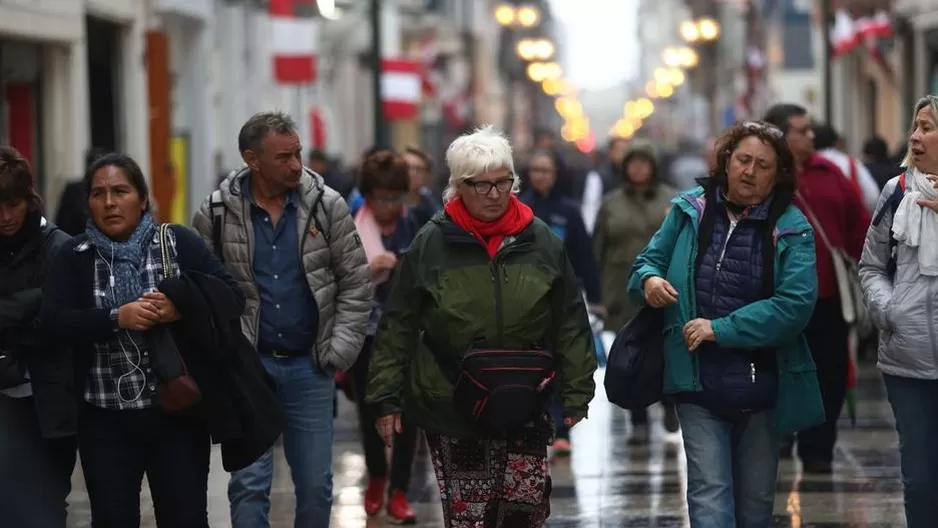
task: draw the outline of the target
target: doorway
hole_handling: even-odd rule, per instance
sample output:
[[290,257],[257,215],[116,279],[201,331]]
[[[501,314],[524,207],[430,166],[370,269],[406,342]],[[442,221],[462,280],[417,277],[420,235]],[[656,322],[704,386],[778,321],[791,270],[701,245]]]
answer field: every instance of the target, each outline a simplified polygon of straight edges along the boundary
[[118,123],[120,94],[119,85],[119,69],[120,59],[119,48],[120,26],[104,20],[88,16],[86,20],[86,30],[89,84],[89,102],[91,133],[91,146],[105,149],[109,151],[119,151],[122,147],[119,140],[120,135]]

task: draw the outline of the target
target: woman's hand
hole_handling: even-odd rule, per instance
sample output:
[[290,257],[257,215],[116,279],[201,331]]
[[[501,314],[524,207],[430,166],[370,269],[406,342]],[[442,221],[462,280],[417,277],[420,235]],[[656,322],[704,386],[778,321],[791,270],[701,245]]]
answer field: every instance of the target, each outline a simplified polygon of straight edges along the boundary
[[668,305],[677,303],[678,293],[666,280],[660,277],[653,276],[646,279],[644,283],[644,292],[646,303],[655,308],[660,308]]
[[383,441],[387,447],[392,447],[393,443],[394,434],[403,432],[402,431],[401,413],[394,413],[380,417],[376,423],[376,428]]
[[[921,206],[929,208],[938,213],[938,200],[919,199],[916,203]],[[926,175],[927,179],[931,182],[936,191],[938,189],[938,176],[934,175]]]
[[172,301],[161,292],[146,292],[140,300],[149,303],[154,306],[157,314],[159,318],[158,322],[162,324],[172,323],[179,320],[181,316],[174,305]]
[[369,264],[372,272],[373,277],[381,273],[392,269],[396,266],[398,261],[396,255],[392,252],[386,252],[374,258]]
[[156,307],[149,301],[143,300],[139,300],[121,306],[118,311],[118,324],[120,328],[128,330],[144,331],[149,329],[160,322]]
[[683,335],[686,343],[690,351],[695,351],[703,342],[708,341],[715,342],[715,336],[712,327],[711,321],[706,319],[698,318],[687,323],[683,329]]

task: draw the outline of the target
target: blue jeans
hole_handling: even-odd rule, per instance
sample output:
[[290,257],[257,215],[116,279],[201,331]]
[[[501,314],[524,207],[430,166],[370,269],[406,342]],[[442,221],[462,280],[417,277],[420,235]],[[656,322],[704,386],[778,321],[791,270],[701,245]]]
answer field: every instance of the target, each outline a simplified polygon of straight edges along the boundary
[[938,438],[938,408],[935,404],[938,399],[938,380],[926,380],[900,377],[883,374],[889,400],[894,413],[898,433],[906,519],[909,528],[919,528],[935,525],[935,520],[938,516],[938,454],[935,443]]
[[771,425],[770,412],[761,412],[729,418],[716,415],[704,408],[693,404],[679,404],[677,408],[686,452],[688,479],[687,499],[691,528],[765,528],[771,525],[774,507],[779,458],[780,436]]
[[[320,371],[311,357],[289,358],[285,359],[261,356],[264,366],[276,382],[278,395],[287,418],[286,426],[283,435],[283,446],[294,484],[296,500],[295,528],[327,528],[330,522],[332,499],[332,459],[334,382],[332,376]],[[233,528],[269,528],[270,495],[274,466],[273,453],[270,449],[249,467],[232,473],[228,489],[232,524]]]

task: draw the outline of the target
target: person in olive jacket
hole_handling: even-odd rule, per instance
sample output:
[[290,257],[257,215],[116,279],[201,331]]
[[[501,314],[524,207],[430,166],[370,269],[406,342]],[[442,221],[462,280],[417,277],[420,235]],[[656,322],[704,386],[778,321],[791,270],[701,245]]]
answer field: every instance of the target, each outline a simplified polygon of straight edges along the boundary
[[[488,371],[513,372],[487,387],[493,400],[505,386],[550,386],[555,373],[564,408],[564,422],[569,426],[586,417],[594,391],[595,352],[583,297],[562,241],[515,196],[519,183],[513,167],[511,146],[502,134],[488,127],[456,139],[447,150],[446,159],[451,175],[444,197],[444,212],[435,216],[418,234],[395,273],[370,364],[366,402],[375,406],[379,433],[390,444],[394,431],[401,431],[401,413],[425,431],[441,488],[445,526],[452,528],[484,524],[493,527],[530,528],[542,526],[550,512],[547,450],[553,428],[546,411],[547,398],[515,415],[522,427],[499,430],[488,419],[508,409],[482,399],[468,408],[463,394]],[[540,370],[532,357],[552,354],[552,366],[533,380],[523,372]],[[471,372],[479,355],[506,358],[498,364]],[[526,485],[513,487],[503,483],[525,481]],[[510,359],[525,356],[514,365]]]

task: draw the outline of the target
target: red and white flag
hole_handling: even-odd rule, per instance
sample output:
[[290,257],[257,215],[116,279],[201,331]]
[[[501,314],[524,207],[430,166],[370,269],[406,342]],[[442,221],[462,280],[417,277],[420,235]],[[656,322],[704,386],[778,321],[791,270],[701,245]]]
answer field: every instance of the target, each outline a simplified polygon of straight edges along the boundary
[[315,82],[316,78],[317,23],[314,17],[316,10],[315,0],[268,0],[268,13],[270,18],[272,31],[272,46],[274,66],[274,77],[279,84],[309,84]]
[[829,35],[831,43],[832,53],[834,57],[848,53],[858,46],[860,42],[860,37],[858,33],[855,20],[844,10],[838,10],[834,15],[834,19],[829,31]]
[[420,61],[405,59],[382,59],[381,95],[384,117],[388,120],[409,120],[417,116],[423,93],[422,84],[423,65]]

